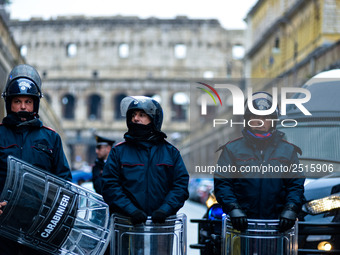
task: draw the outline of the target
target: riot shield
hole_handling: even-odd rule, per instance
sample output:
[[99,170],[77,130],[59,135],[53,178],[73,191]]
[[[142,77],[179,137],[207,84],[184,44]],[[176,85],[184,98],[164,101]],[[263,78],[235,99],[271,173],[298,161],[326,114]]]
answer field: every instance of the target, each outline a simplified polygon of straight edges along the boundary
[[0,201],[8,201],[0,218],[0,235],[30,247],[44,252],[48,254],[103,254],[110,240],[110,218],[108,205],[105,204],[101,196],[91,191],[70,182],[64,180],[14,157],[8,156],[8,169],[6,182],[2,193],[0,197]]
[[228,216],[224,214],[222,220],[222,255],[251,255],[255,254],[262,255],[297,255],[297,224],[291,229],[283,233],[279,232],[279,220],[252,219],[248,219],[248,229],[241,232],[234,229]]
[[165,223],[160,224],[152,223],[151,217],[149,216],[145,224],[132,225],[130,218],[113,214],[111,219],[112,227],[111,255],[147,255],[151,254],[164,255],[186,255],[186,214],[179,214],[176,216],[171,216],[166,219]]

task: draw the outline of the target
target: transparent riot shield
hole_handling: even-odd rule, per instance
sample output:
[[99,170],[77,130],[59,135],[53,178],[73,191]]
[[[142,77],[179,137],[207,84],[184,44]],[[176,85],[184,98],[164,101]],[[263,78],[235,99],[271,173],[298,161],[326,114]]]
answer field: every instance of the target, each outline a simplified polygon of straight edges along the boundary
[[224,214],[222,220],[222,255],[297,255],[297,222],[294,227],[284,233],[279,232],[279,220],[268,220],[248,219],[248,229],[242,232],[234,229],[233,228],[229,217]]
[[101,196],[91,191],[57,177],[9,155],[8,160],[8,170],[6,182],[2,193],[0,197],[0,201],[8,201],[0,218],[0,235],[30,247],[44,252],[48,254],[103,254],[110,240],[110,222],[109,209],[107,204],[105,204]]
[[133,225],[132,224],[129,218],[113,214],[111,219],[112,227],[111,255],[148,255],[152,254],[163,255],[186,255],[186,214],[181,214],[174,216],[168,217],[165,222],[166,223],[158,224],[152,223],[151,217],[148,218],[145,224]]

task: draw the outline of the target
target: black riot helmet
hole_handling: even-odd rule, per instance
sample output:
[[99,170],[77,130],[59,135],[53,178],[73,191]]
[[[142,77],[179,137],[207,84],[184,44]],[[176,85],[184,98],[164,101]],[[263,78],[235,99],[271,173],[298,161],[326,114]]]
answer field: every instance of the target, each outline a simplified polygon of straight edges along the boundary
[[34,101],[34,108],[33,112],[38,114],[40,99],[42,97],[41,86],[41,79],[39,74],[35,68],[31,66],[26,64],[22,64],[17,66],[13,68],[8,77],[6,84],[5,89],[2,95],[6,103],[6,109],[7,113],[11,113],[11,102],[13,97],[18,96],[31,96]]
[[[273,99],[272,95],[266,92],[262,91],[258,92],[256,92],[252,94],[252,104],[255,110],[268,110],[272,109],[273,105]],[[245,110],[244,119],[248,122],[252,114],[253,115],[254,115],[250,110],[248,106],[248,99],[245,104]],[[271,119],[278,119],[279,115],[279,110],[277,105],[276,104],[275,110],[270,114],[269,115]],[[275,126],[276,122],[274,122]]]
[[161,131],[161,128],[163,120],[163,112],[162,108],[158,102],[154,99],[149,97],[143,96],[128,96],[130,97],[125,97],[121,102],[120,107],[121,111],[121,115],[126,118],[127,124],[131,121],[132,115],[133,110],[143,110],[151,119],[154,127],[157,131]]

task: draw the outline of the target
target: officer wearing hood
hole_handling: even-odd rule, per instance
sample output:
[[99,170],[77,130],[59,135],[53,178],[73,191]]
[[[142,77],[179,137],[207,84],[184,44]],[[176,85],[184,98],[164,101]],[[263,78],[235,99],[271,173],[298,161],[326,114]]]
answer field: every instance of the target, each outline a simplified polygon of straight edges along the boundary
[[132,224],[138,224],[146,222],[147,216],[151,216],[153,222],[158,223],[164,223],[167,217],[175,214],[183,205],[188,196],[188,184],[189,176],[179,151],[172,145],[165,140],[166,136],[161,130],[163,118],[163,112],[159,103],[152,98],[141,96],[123,98],[121,105],[121,114],[125,116],[128,129],[124,136],[125,141],[118,144],[113,147],[104,168],[103,175],[103,188],[102,192],[104,200],[110,207],[111,212],[120,214],[131,217]]
[[[70,181],[72,177],[70,169],[64,153],[60,136],[53,130],[44,126],[38,115],[40,99],[42,97],[41,86],[41,80],[39,74],[32,66],[24,64],[25,65],[19,65],[13,68],[8,77],[4,92],[2,94],[5,101],[7,115],[0,125],[0,192],[3,189],[7,174],[7,158],[10,154],[64,179]],[[0,237],[0,254],[38,254],[40,253],[4,238]],[[2,210],[6,203],[4,202],[0,202],[0,213],[6,213]]]
[[[244,116],[246,125],[242,132],[242,137],[229,142],[222,148],[222,152],[218,161],[218,165],[223,166],[233,166],[236,170],[234,174],[226,173],[215,174],[214,183],[214,190],[217,200],[222,207],[224,212],[229,214],[232,224],[234,228],[241,231],[247,229],[247,218],[254,219],[280,219],[279,226],[281,232],[285,232],[294,226],[298,214],[302,205],[304,189],[304,177],[298,174],[281,172],[262,175],[261,173],[247,172],[242,171],[248,167],[254,169],[261,169],[261,166],[265,166],[280,169],[280,166],[299,166],[298,153],[302,154],[301,149],[283,139],[284,134],[276,129],[275,121],[270,120],[273,119],[278,120],[279,112],[277,107],[273,107],[274,111],[270,116],[258,116],[251,113],[247,106]],[[255,110],[267,110],[272,109],[272,96],[265,92],[258,92],[253,94],[252,99],[252,103]]]

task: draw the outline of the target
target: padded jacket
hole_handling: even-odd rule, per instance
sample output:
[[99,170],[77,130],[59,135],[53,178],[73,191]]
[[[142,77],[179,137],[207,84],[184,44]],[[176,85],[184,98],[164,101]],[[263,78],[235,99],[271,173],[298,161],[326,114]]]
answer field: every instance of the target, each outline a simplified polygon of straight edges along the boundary
[[17,127],[12,125],[0,124],[0,190],[2,191],[7,175],[7,157],[11,155],[62,178],[70,181],[72,178],[71,172],[63,150],[60,136],[53,130],[42,125],[42,123],[39,119],[35,119],[32,125]]
[[[233,166],[237,172],[232,174],[228,173],[219,173],[215,174],[214,183],[214,190],[217,200],[227,212],[236,207],[240,207],[247,215],[248,218],[259,219],[277,219],[284,206],[289,204],[294,206],[298,210],[302,207],[304,188],[304,177],[299,168],[299,161],[297,156],[297,152],[302,153],[298,147],[283,140],[284,133],[277,131],[274,132],[272,137],[266,142],[264,146],[259,146],[247,132],[243,129],[243,137],[239,138],[228,143],[224,146],[218,162],[218,166]],[[244,171],[246,170],[266,169],[277,169],[272,173],[268,172],[264,174]],[[289,173],[282,170],[290,169]]]
[[103,179],[102,194],[105,202],[109,204],[111,212],[118,213],[129,216],[138,209],[142,210],[150,217],[153,211],[160,209],[167,213],[167,215],[174,215],[183,206],[185,201],[188,197],[188,184],[189,176],[179,151],[173,146],[164,140],[156,144],[148,142],[140,142],[136,143],[127,141],[120,143],[113,147],[109,155],[104,168],[102,178]]

